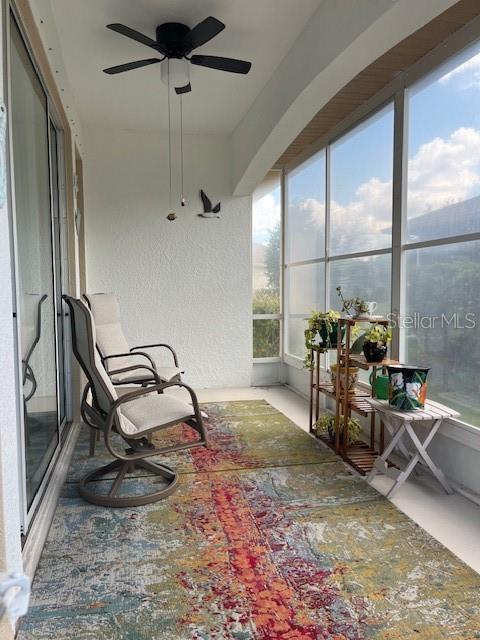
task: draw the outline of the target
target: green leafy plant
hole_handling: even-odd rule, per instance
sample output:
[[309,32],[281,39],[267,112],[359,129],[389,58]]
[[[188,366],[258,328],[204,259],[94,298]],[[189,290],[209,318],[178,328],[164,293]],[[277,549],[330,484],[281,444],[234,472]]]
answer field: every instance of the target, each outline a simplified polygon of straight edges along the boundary
[[306,354],[304,362],[306,368],[313,369],[313,361],[311,355],[311,350],[314,349],[323,352],[335,345],[333,343],[332,338],[336,333],[336,329],[338,329],[338,320],[340,317],[340,313],[334,310],[330,310],[326,312],[313,311],[307,319],[307,328],[304,333],[305,337],[305,342]]
[[375,343],[379,345],[387,345],[391,341],[392,337],[392,333],[391,328],[385,325],[377,324],[373,324],[366,332],[364,337],[366,342],[370,342]]
[[[271,231],[265,250],[263,273],[266,286],[262,288],[255,288],[254,291],[252,308],[253,314],[280,314],[280,226],[278,225]],[[253,358],[275,357],[280,354],[280,321],[276,319],[253,320]]]
[[[325,414],[320,416],[314,426],[314,432],[318,437],[323,436],[328,436],[331,441],[335,442],[335,416],[331,414]],[[348,445],[354,444],[359,438],[362,432],[362,427],[358,419],[354,418],[349,418],[348,423]],[[341,432],[343,431],[344,417],[340,416],[340,426]]]
[[[279,320],[273,319],[267,320],[253,320],[253,358],[273,357],[278,356],[280,352],[280,324]],[[280,299],[278,291],[265,288],[255,290],[253,300],[253,314],[272,314],[279,313],[280,309]]]
[[342,292],[341,285],[336,287],[337,294],[340,298],[342,303],[342,311],[352,316],[352,310],[355,310],[356,315],[368,312],[369,307],[366,301],[358,297],[352,298],[344,298]]

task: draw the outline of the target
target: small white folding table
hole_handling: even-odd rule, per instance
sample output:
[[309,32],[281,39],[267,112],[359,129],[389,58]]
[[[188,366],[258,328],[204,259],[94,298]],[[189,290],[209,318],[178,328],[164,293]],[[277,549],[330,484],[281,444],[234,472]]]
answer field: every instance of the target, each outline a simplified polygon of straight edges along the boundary
[[[379,415],[391,437],[391,441],[376,461],[366,481],[371,482],[377,473],[381,473],[393,479],[394,483],[386,497],[391,497],[407,479],[418,463],[423,463],[428,467],[448,494],[454,493],[442,470],[437,467],[426,450],[444,420],[459,416],[459,413],[439,403],[432,401],[427,401],[424,408],[410,411],[399,411],[391,408],[386,400],[381,400],[370,398],[365,398],[372,406]],[[406,466],[402,469],[389,465],[387,461],[389,456],[396,447],[397,447],[408,461]],[[426,435],[421,441],[414,429],[414,423],[426,431]],[[407,433],[415,450],[411,452],[402,439]]]

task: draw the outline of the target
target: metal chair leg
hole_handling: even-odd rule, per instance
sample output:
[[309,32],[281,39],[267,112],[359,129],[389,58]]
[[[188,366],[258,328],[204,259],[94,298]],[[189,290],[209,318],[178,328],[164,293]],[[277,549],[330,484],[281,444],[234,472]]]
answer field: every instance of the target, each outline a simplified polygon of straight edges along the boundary
[[[108,507],[116,507],[120,508],[142,506],[165,498],[175,491],[178,485],[178,476],[176,472],[168,467],[143,460],[129,461],[114,460],[114,461],[90,473],[81,480],[79,487],[80,495],[89,502],[96,505]],[[136,468],[143,468],[154,474],[163,478],[168,483],[165,487],[157,491],[139,495],[119,496],[119,490],[127,475],[134,472]],[[100,479],[110,472],[119,470],[107,494],[102,494],[91,491],[88,487],[89,483]]]

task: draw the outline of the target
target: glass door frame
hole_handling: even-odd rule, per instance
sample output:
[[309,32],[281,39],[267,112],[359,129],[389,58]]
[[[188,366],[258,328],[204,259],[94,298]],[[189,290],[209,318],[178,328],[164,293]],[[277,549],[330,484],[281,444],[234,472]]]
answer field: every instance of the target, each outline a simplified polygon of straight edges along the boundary
[[[65,427],[72,421],[72,392],[71,388],[70,333],[64,310],[57,305],[57,285],[68,289],[68,247],[66,193],[66,172],[64,134],[59,124],[61,121],[50,98],[49,92],[35,59],[35,54],[31,47],[14,3],[9,1],[3,3],[5,47],[6,93],[8,128],[8,142],[6,164],[8,175],[8,192],[11,215],[10,222],[13,253],[12,278],[13,302],[15,329],[15,344],[17,359],[16,387],[17,391],[17,431],[19,458],[18,474],[21,493],[20,510],[21,534],[26,537],[32,521],[44,496],[61,449],[67,431]],[[18,246],[15,192],[15,175],[13,157],[12,114],[11,102],[12,92],[11,63],[11,19],[15,22],[34,71],[46,98],[46,124],[48,132],[48,168],[49,172],[51,241],[53,265],[54,311],[57,403],[57,443],[52,456],[47,465],[41,482],[29,507],[27,505],[25,418],[22,398],[21,323],[21,309],[18,283],[20,270],[18,258]],[[59,239],[55,237],[54,222],[52,180],[51,135],[50,126],[54,126],[57,136],[57,167],[59,223]],[[58,364],[60,357],[63,361],[65,385],[63,391],[60,390]],[[61,424],[59,419],[60,403],[59,398],[62,391],[65,395],[65,418]],[[56,249],[59,241],[61,283],[57,282],[58,277],[55,269]],[[63,355],[58,342],[58,323],[60,317],[63,323]]]
[[[68,281],[69,272],[68,265],[67,216],[65,180],[64,136],[61,128],[56,124],[57,120],[54,116],[54,112],[47,93],[48,117],[48,134],[50,189],[53,258],[54,264],[53,274],[55,297],[55,325],[56,347],[56,368],[60,445],[62,444],[62,434],[67,423],[72,421],[71,389],[69,335],[69,324],[66,318],[68,313],[62,300],[58,309],[58,287],[60,287],[60,300],[62,294],[68,292]],[[54,187],[53,183],[56,178],[57,183],[58,197],[58,236],[55,230],[54,215]],[[55,131],[56,139],[56,160],[55,166],[52,159],[52,140],[51,133],[52,127]],[[62,354],[58,338],[58,327],[60,320],[62,324],[63,352]],[[62,361],[64,384],[63,389],[60,389],[59,362]],[[64,417],[60,420],[60,394],[64,394]],[[56,166],[56,177],[51,169]],[[55,264],[58,257],[59,265]],[[60,275],[60,282],[56,281]]]

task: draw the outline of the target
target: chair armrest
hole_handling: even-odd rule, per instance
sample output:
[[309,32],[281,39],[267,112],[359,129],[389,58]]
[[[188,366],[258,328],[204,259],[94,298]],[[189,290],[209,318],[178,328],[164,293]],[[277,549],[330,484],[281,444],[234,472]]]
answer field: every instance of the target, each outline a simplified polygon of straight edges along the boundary
[[157,385],[161,384],[161,380],[157,372],[152,368],[145,365],[135,365],[131,366],[122,368],[110,371],[108,371],[108,375],[111,376],[115,374],[131,371],[143,369],[144,370],[148,370],[152,375],[155,380]]
[[174,349],[170,345],[163,343],[158,343],[156,344],[140,345],[130,349],[131,352],[137,351],[139,349],[162,348],[164,348],[170,351],[173,357],[174,363],[177,368],[178,366],[178,360],[177,355]]
[[124,357],[141,356],[148,360],[152,368],[156,370],[156,366],[155,363],[149,354],[139,351],[134,353],[130,352],[115,354],[104,357],[101,358],[103,364],[105,364],[108,360],[116,358]]

